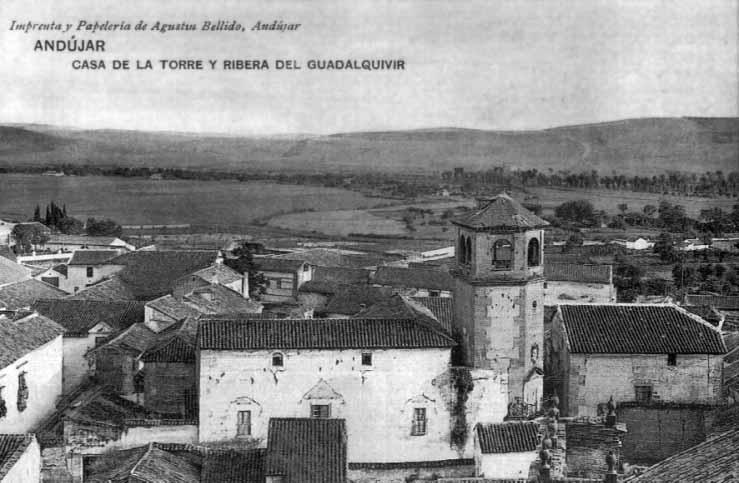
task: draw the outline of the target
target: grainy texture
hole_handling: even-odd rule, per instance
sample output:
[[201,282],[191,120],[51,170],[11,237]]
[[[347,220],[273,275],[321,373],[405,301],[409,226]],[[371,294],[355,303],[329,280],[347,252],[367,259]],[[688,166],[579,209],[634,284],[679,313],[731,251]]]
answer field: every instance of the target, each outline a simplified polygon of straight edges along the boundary
[[86,335],[90,329],[101,322],[107,324],[114,331],[123,330],[136,323],[143,322],[144,318],[144,307],[142,303],[129,301],[110,301],[66,299],[39,300],[32,305],[32,309],[58,323],[66,329],[65,336],[78,335]]
[[480,446],[480,449],[483,454],[494,453],[514,453],[532,451],[536,449],[539,443],[539,427],[538,423],[532,422],[508,422],[510,423],[492,424],[478,424],[475,429]]

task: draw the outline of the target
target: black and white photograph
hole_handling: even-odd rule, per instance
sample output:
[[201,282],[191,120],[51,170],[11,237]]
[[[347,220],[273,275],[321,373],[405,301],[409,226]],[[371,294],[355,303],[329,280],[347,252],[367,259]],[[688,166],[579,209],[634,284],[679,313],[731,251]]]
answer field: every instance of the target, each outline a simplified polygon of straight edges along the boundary
[[0,0],[0,483],[739,483],[739,0],[218,0]]

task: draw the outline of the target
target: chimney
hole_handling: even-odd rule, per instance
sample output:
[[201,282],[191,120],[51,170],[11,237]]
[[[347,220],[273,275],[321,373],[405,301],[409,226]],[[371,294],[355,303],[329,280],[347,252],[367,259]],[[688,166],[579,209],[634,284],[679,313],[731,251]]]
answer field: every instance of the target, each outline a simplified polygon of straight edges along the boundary
[[242,291],[242,296],[246,299],[250,299],[249,289],[248,272],[244,272],[242,275],[242,287],[241,293]]

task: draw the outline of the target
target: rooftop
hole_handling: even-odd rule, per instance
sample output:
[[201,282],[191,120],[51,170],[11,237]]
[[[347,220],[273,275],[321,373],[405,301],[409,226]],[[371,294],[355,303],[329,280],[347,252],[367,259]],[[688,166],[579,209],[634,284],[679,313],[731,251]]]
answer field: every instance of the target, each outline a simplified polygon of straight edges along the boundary
[[451,222],[457,225],[475,230],[525,230],[544,227],[550,224],[524,207],[517,201],[506,194],[501,194],[487,200],[482,208],[455,219]]
[[120,254],[114,250],[75,250],[68,264],[69,265],[100,265],[108,262]]
[[[429,327],[435,330],[441,329],[447,333],[451,333],[451,326],[443,326],[432,311],[424,305],[411,298],[398,295],[391,296],[391,298],[378,302],[356,314],[353,318],[363,319],[364,318],[375,318],[386,319],[390,318],[407,319],[412,319],[425,324]],[[440,297],[432,297],[436,300]]]
[[611,283],[612,266],[608,265],[578,264],[570,263],[544,263],[544,276],[547,280],[556,281],[567,281],[587,283],[599,283],[606,284]]
[[143,323],[135,323],[121,333],[104,343],[94,348],[92,352],[99,351],[105,349],[115,348],[126,351],[132,352],[138,355],[142,354],[145,350],[152,346],[157,341],[157,334],[150,329]]
[[0,286],[21,281],[30,278],[30,270],[19,264],[7,258],[0,256]]
[[354,315],[373,304],[393,296],[392,288],[350,285],[344,285],[329,299],[326,305],[322,310],[329,314]]
[[452,328],[454,317],[454,299],[451,297],[412,297],[412,301],[429,309],[440,324],[448,333],[452,333]]
[[36,300],[45,298],[47,299],[67,297],[67,293],[49,284],[33,279],[28,279],[0,287],[0,308],[4,307],[11,310],[15,310],[27,307],[33,304]]
[[366,284],[369,282],[370,274],[369,270],[358,268],[334,267],[319,267],[314,270],[312,277],[312,281],[321,282],[328,282],[346,284]]
[[194,275],[210,283],[229,284],[242,280],[243,276],[233,269],[223,264],[216,264],[195,272]]
[[603,305],[560,305],[559,309],[564,324],[570,352],[575,353],[677,354],[724,354],[726,349],[720,332],[708,323],[676,306],[667,305],[605,304]]
[[277,418],[271,418],[269,422],[268,435],[268,445],[265,468],[265,476],[284,475],[284,483],[345,483],[347,479],[347,457],[345,421],[341,419]]
[[55,234],[51,234],[47,243],[60,244],[66,244],[104,246],[112,245],[115,241],[121,241],[115,237],[93,236],[77,235]]
[[370,253],[330,248],[311,248],[290,253],[275,255],[273,258],[305,261],[312,265],[319,267],[367,268],[377,266],[389,261],[396,261],[403,258],[397,255],[387,254]]
[[66,299],[41,299],[32,305],[32,309],[56,322],[66,329],[65,336],[82,335],[87,335],[88,331],[100,323],[104,323],[115,331],[120,331],[138,322],[144,322],[144,305],[138,302],[128,301],[113,301]]
[[0,481],[2,481],[6,475],[20,458],[34,439],[33,434],[0,434]]
[[739,296],[700,295],[685,295],[685,305],[697,305],[710,306],[719,309],[739,310]]
[[183,457],[161,449],[151,443],[146,446],[124,450],[112,451],[95,458],[86,470],[85,482],[107,483],[112,481],[125,483],[154,482],[200,483],[200,466],[191,458]]
[[64,333],[64,328],[52,320],[34,313],[17,320],[0,317],[0,368],[6,367],[29,353],[53,340]]
[[447,272],[441,270],[394,267],[383,266],[378,268],[373,278],[372,283],[385,286],[412,288],[420,288],[432,290],[449,291],[453,290],[454,284],[452,276]]
[[129,285],[116,276],[112,277],[80,290],[69,298],[89,300],[136,300],[135,294]]
[[174,362],[187,363],[194,363],[196,359],[196,348],[198,323],[196,319],[189,318],[173,327],[169,328],[158,335],[155,342],[142,354],[141,358],[144,362],[155,363],[170,363]]
[[264,258],[255,258],[254,261],[255,268],[260,271],[266,272],[293,273],[298,272],[306,262],[302,260],[287,259],[266,257]]
[[267,449],[259,448],[248,450],[230,450],[210,451],[204,459],[201,477],[201,481],[211,483],[264,483],[264,469]]
[[228,320],[206,319],[201,322],[198,338],[200,349],[213,350],[259,350],[282,349],[305,349],[328,350],[358,348],[402,348],[406,349],[427,348],[446,348],[454,346],[455,342],[449,337],[415,320],[406,319],[296,319]]
[[513,453],[535,451],[539,443],[539,424],[535,422],[506,422],[508,423],[490,424],[477,424],[475,429],[482,454],[501,453]]

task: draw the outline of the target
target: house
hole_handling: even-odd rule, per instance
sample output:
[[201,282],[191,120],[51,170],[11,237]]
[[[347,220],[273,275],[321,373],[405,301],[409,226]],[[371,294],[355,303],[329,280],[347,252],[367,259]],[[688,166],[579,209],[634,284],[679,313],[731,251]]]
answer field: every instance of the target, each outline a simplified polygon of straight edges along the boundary
[[725,345],[719,330],[698,317],[674,305],[603,304],[598,305],[559,305],[552,323],[551,350],[551,374],[561,398],[563,414],[573,416],[596,416],[611,396],[617,401],[633,402],[647,406],[653,403],[681,403],[716,404],[721,401],[722,389],[721,378]]
[[57,234],[50,234],[48,240],[41,246],[44,250],[70,252],[83,249],[100,250],[114,250],[119,254],[134,251],[135,247],[116,237],[75,235]]
[[263,275],[265,279],[265,291],[260,298],[266,302],[284,302],[297,301],[299,288],[306,282],[312,279],[312,268],[308,263],[302,260],[298,260],[274,258],[259,258],[254,260],[254,264],[257,271]]
[[670,483],[679,481],[704,482],[723,482],[736,481],[739,474],[739,460],[736,456],[736,450],[739,446],[739,428],[735,427],[670,457],[648,468],[640,474],[625,480],[629,483]]
[[66,296],[66,293],[46,283],[33,279],[28,279],[0,287],[0,310],[13,311],[30,307],[36,300],[43,299],[58,299]]
[[141,356],[144,366],[144,404],[149,410],[164,414],[178,415],[187,419],[191,419],[197,416],[196,340],[197,328],[197,319],[189,318],[183,321],[159,334],[157,339]]
[[643,250],[650,249],[654,247],[654,242],[640,237],[639,238],[627,239],[617,239],[612,241],[612,243],[617,245],[622,246],[629,250]]
[[107,301],[64,299],[41,299],[32,304],[32,309],[61,325],[65,330],[63,341],[63,393],[69,393],[94,373],[86,357],[87,352],[97,346],[103,341],[135,324],[144,321],[144,307],[142,303],[131,301]]
[[299,290],[298,301],[303,307],[309,308],[320,312],[327,302],[329,298],[338,292],[347,288],[361,286],[369,288],[369,283],[371,272],[368,270],[359,268],[337,267],[326,267],[318,266],[313,269],[312,279],[302,284]]
[[582,303],[609,303],[616,302],[617,290],[613,284],[612,273],[612,267],[608,265],[580,264],[567,263],[545,263],[544,268],[544,294],[545,298],[544,302],[547,307],[571,301]]
[[132,325],[124,331],[89,351],[87,356],[95,366],[95,379],[113,388],[117,393],[135,400],[139,400],[144,391],[143,384],[143,364],[140,359],[141,355],[156,342],[156,334],[143,323],[138,323]]
[[64,263],[60,263],[53,266],[33,275],[33,278],[58,288],[62,285],[66,285],[67,275],[67,265]]
[[241,294],[245,298],[249,298],[248,274],[240,274],[231,268],[221,263],[218,263],[202,269],[195,272],[189,276],[199,278],[204,281],[211,284],[219,284]]
[[378,268],[373,277],[371,282],[374,286],[390,288],[396,293],[409,296],[447,297],[451,296],[454,286],[454,281],[449,273],[441,270],[408,268],[398,267],[383,266]]
[[347,433],[344,419],[314,418],[271,418],[268,427],[268,443],[265,461],[265,475],[267,483],[347,483]]
[[475,425],[474,442],[474,448],[475,472],[476,476],[492,479],[515,479],[528,480],[530,467],[538,458],[538,449],[540,441],[539,423],[532,421],[524,422],[510,422],[494,424],[479,424]]
[[63,327],[42,315],[32,313],[16,320],[0,316],[0,433],[25,433],[31,430],[54,411],[56,400],[62,393],[62,341]]
[[[269,418],[302,417],[345,419],[348,437],[348,453],[351,461],[382,462],[457,458],[457,452],[450,447],[450,405],[445,402],[444,395],[452,392],[443,381],[449,381],[451,349],[455,342],[448,336],[414,320],[402,319],[316,319],[232,320],[207,319],[201,321],[198,334],[199,436],[201,442],[241,439],[259,444],[268,436]],[[487,418],[503,417],[505,404],[492,401],[480,405]],[[492,397],[501,395],[499,381],[487,388]],[[475,380],[475,388],[482,392],[485,382]]]
[[0,287],[6,285],[29,279],[31,275],[31,271],[27,268],[7,258],[0,256]]
[[67,265],[66,274],[66,278],[61,278],[58,287],[70,294],[75,293],[81,289],[89,286],[109,277],[122,268],[118,265],[109,262],[118,256],[120,252],[113,250],[107,250],[77,249],[73,254]]
[[0,480],[4,483],[24,483],[41,481],[41,457],[39,444],[33,434],[0,434]]

